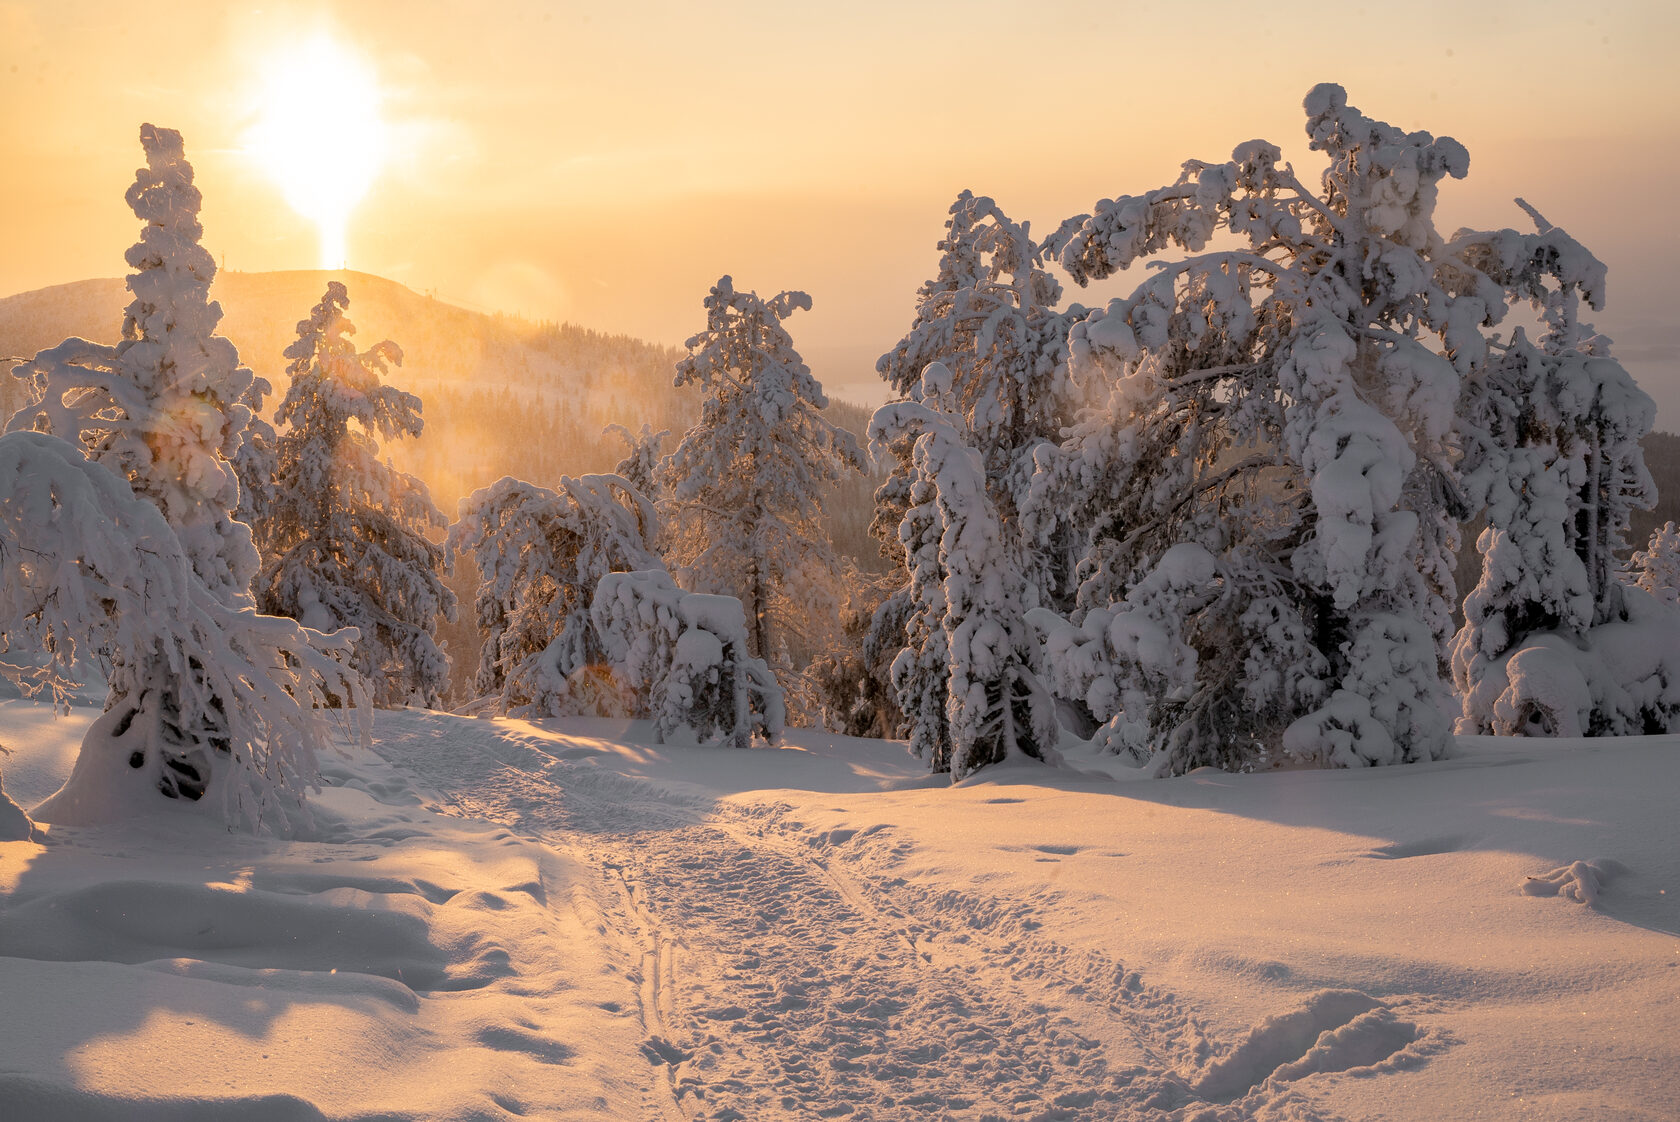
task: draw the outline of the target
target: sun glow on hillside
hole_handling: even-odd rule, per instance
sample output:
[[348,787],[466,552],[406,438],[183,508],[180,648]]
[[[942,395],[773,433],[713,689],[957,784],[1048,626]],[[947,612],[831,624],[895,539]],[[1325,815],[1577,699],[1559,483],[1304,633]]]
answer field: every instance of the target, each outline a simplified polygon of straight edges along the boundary
[[289,205],[316,225],[319,234],[321,267],[332,269],[346,265],[349,217],[368,192],[386,159],[390,133],[381,116],[381,92],[375,75],[363,59],[327,35],[321,34],[272,55],[267,65],[260,99],[259,120],[245,135],[244,148],[280,188]]

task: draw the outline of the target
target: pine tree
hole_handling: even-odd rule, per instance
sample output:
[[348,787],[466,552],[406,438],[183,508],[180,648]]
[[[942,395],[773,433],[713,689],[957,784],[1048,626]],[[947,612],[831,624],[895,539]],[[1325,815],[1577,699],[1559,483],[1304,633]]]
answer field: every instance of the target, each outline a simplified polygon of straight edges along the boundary
[[820,414],[828,400],[795,349],[782,323],[794,310],[811,307],[805,293],[783,292],[768,300],[736,290],[725,275],[706,298],[707,328],[687,341],[689,353],[677,364],[676,385],[698,385],[706,394],[700,419],[662,466],[661,475],[669,489],[670,556],[694,589],[735,595],[746,607],[749,649],[758,658],[774,657],[780,644],[803,638],[807,614],[836,614],[838,564],[822,523],[824,496],[846,470],[863,470],[865,460],[853,437]]
[[1472,384],[1463,422],[1466,490],[1487,511],[1488,527],[1477,542],[1484,559],[1481,579],[1464,602],[1465,622],[1452,643],[1452,671],[1463,704],[1458,731],[1570,735],[1608,735],[1664,731],[1680,722],[1680,701],[1666,685],[1680,668],[1679,615],[1624,582],[1620,562],[1632,509],[1651,507],[1656,497],[1639,442],[1653,424],[1655,406],[1609,353],[1609,342],[1580,320],[1581,306],[1602,307],[1607,270],[1590,252],[1519,199],[1537,231],[1461,232],[1453,241],[1460,257],[1475,268],[1480,297],[1498,305],[1528,300],[1545,324],[1538,346],[1519,328],[1507,344],[1491,342],[1484,375]]
[[[13,372],[29,383],[31,404],[11,419],[8,429],[48,432],[77,445],[87,455],[127,480],[133,492],[157,506],[204,584],[228,607],[248,606],[259,561],[249,526],[234,517],[241,502],[237,464],[245,455],[255,378],[240,362],[233,343],[214,333],[223,312],[208,296],[216,265],[201,244],[200,198],[179,132],[146,124],[139,134],[147,158],[125,198],[143,225],[139,241],[127,251],[131,300],[125,311],[121,341],[115,348],[73,338],[40,353]],[[183,711],[183,697],[197,694],[207,671],[197,664],[174,665],[145,648],[115,652],[106,709],[120,725],[148,730],[142,753],[164,796],[196,800],[204,794],[215,760],[231,751],[223,703],[202,714]]]
[[353,625],[360,633],[353,665],[368,682],[375,706],[440,705],[448,683],[448,661],[434,640],[438,617],[454,618],[455,596],[440,577],[448,551],[425,536],[429,528],[447,525],[423,483],[380,460],[378,440],[420,435],[422,424],[420,399],[381,382],[391,363],[401,364],[401,350],[388,340],[359,355],[347,336],[355,331],[345,315],[349,300],[344,284],[333,281],[286,351],[292,383],[276,417],[289,430],[278,440],[276,490],[261,543],[267,560],[258,584],[262,608],[321,630]]
[[148,162],[127,192],[127,203],[144,223],[140,239],[125,255],[134,271],[126,281],[134,300],[126,307],[121,342],[112,348],[73,338],[42,353],[13,372],[30,383],[34,404],[15,416],[7,428],[46,431],[80,445],[89,456],[123,475],[135,492],[162,510],[202,580],[229,604],[247,603],[258,562],[249,527],[231,517],[241,501],[235,466],[245,444],[254,374],[240,365],[235,345],[214,333],[223,311],[208,295],[217,268],[201,244],[200,195],[178,131],[142,125],[141,141]]
[[523,716],[630,715],[616,682],[605,672],[606,657],[589,615],[596,587],[606,573],[664,568],[652,545],[660,533],[652,502],[619,475],[589,475],[576,479],[563,477],[558,492],[507,477],[461,501],[460,517],[450,531],[449,546],[456,555],[471,554],[481,577],[475,605],[483,642],[474,688],[480,695],[500,693],[502,711]]
[[1056,725],[1050,699],[1032,674],[1033,636],[1025,621],[1017,554],[1007,547],[1002,520],[988,492],[984,457],[956,408],[949,368],[930,363],[911,401],[890,404],[877,411],[870,427],[872,447],[880,449],[912,436],[910,504],[899,530],[910,574],[911,615],[904,628],[908,642],[892,665],[897,700],[910,725],[910,748],[937,772],[950,771],[954,781],[1015,754],[1044,758],[1054,748]]

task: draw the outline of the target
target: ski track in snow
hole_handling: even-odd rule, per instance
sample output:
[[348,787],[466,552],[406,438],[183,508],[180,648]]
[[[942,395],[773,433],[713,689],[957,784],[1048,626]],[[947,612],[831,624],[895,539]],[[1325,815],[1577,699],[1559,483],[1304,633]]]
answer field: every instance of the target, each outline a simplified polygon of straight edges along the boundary
[[1413,1066],[1452,1042],[1449,1034],[1402,1019],[1404,1000],[1382,1001],[1352,990],[1323,990],[1254,1027],[1244,1040],[1217,1045],[1179,998],[1096,951],[1064,947],[1038,933],[1032,904],[913,882],[893,872],[909,845],[895,842],[890,826],[812,833],[776,803],[719,804],[549,753],[553,746],[487,726],[482,737],[398,740],[382,750],[463,814],[494,821],[581,859],[599,874],[604,919],[615,926],[640,1004],[650,1076],[648,1116],[673,1122],[824,1118],[887,1122],[911,1118],[1080,1120],[1110,1118],[1207,1122],[1328,1120],[1294,1081],[1316,1073],[1384,1074]]

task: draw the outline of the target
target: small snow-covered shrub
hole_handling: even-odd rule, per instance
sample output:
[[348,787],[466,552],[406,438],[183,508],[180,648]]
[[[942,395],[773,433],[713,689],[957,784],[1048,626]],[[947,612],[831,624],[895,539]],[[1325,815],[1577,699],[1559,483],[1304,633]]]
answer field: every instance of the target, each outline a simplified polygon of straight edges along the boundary
[[463,499],[448,541],[452,551],[471,553],[481,578],[476,600],[477,619],[484,636],[474,687],[481,694],[500,693],[502,711],[523,716],[628,715],[628,700],[606,665],[606,657],[590,617],[590,606],[600,579],[608,573],[663,568],[651,545],[660,535],[653,503],[619,474],[562,478],[558,492],[507,477]]
[[598,583],[590,615],[613,671],[630,695],[635,713],[654,719],[660,742],[749,746],[755,733],[773,744],[784,729],[783,692],[766,663],[749,655],[742,603],[732,597],[682,592],[663,569],[607,574]]
[[1636,585],[1667,605],[1680,605],[1680,529],[1672,520],[1653,531],[1645,550],[1634,553],[1630,559],[1629,574]]
[[330,697],[355,703],[366,735],[366,692],[347,665],[355,631],[323,635],[285,619],[230,605],[194,573],[191,561],[158,509],[66,440],[35,432],[0,436],[0,654],[26,655],[24,663],[0,662],[0,671],[31,696],[45,692],[65,706],[78,664],[95,661],[113,685],[106,711],[90,728],[66,786],[35,810],[41,821],[88,822],[120,818],[161,795],[218,809],[230,824],[285,832],[304,820],[303,792],[316,782],[316,754],[331,732],[317,707]]

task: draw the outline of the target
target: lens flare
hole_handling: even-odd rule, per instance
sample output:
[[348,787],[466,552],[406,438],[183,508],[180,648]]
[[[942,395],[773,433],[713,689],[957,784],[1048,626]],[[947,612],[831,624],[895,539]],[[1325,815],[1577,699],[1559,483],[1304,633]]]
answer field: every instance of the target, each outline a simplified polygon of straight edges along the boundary
[[271,57],[264,76],[259,119],[244,137],[244,150],[267,172],[292,208],[316,225],[320,235],[320,267],[332,270],[346,265],[349,218],[367,194],[384,163],[389,142],[389,131],[381,116],[381,91],[369,64],[328,35],[321,34]]

